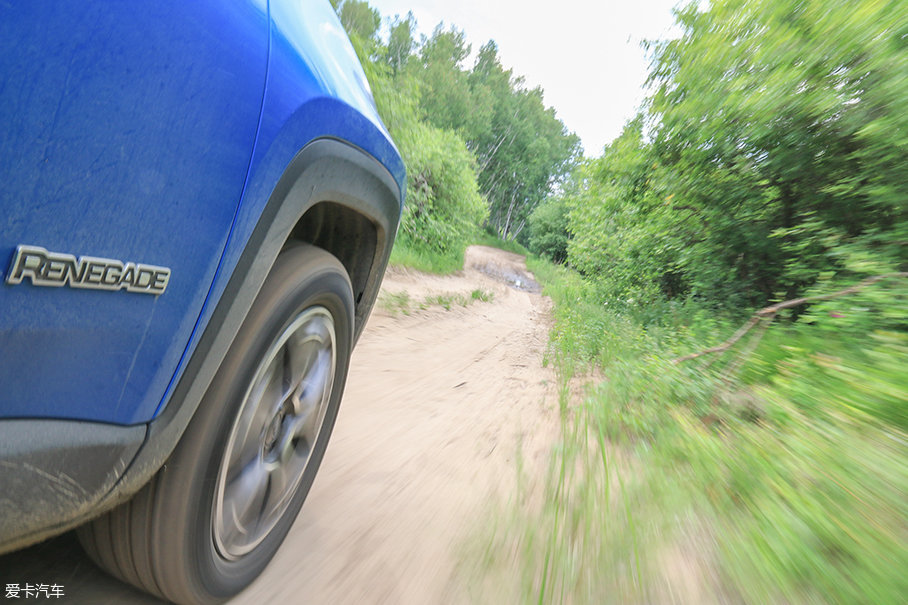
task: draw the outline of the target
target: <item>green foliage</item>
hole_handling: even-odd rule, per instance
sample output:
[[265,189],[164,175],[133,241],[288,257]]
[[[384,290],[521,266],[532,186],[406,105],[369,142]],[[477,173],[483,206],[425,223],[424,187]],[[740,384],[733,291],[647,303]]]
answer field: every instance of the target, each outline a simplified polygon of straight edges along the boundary
[[687,206],[693,220],[681,226],[679,246],[688,250],[677,260],[698,291],[714,291],[724,298],[731,290],[752,292],[741,301],[758,305],[778,295],[792,297],[815,282],[823,271],[862,272],[851,264],[846,248],[872,249],[880,264],[893,268],[906,262],[904,239],[908,182],[890,162],[905,153],[908,87],[902,29],[908,17],[908,6],[901,2],[813,0],[793,4],[776,0],[752,2],[729,0],[715,3],[703,14],[690,7],[678,15],[686,33],[680,39],[656,46],[652,82],[657,88],[651,102],[652,118],[656,123],[655,151],[673,174],[668,187],[675,196],[671,204]]
[[462,134],[465,125],[472,115],[472,101],[470,88],[466,72],[461,68],[461,64],[470,53],[470,46],[466,43],[464,32],[453,27],[444,30],[442,24],[438,24],[433,33],[424,43],[419,50],[419,65],[415,71],[422,86],[420,101],[421,112],[427,122],[439,128],[453,130]]
[[391,265],[407,267],[428,273],[439,274],[449,274],[462,269],[464,262],[464,250],[453,250],[445,254],[440,254],[429,249],[410,246],[399,237],[395,242],[389,261]]
[[[908,562],[904,519],[908,517],[908,411],[904,369],[908,360],[908,336],[903,332],[882,331],[862,319],[840,332],[837,323],[861,299],[878,301],[874,314],[904,318],[904,282],[877,285],[888,296],[873,296],[870,288],[851,297],[827,301],[835,316],[818,305],[800,323],[774,325],[750,356],[739,347],[722,359],[673,364],[671,358],[715,344],[733,331],[733,325],[691,304],[663,316],[661,326],[645,326],[625,313],[589,303],[592,287],[574,272],[536,260],[531,268],[557,304],[552,353],[560,372],[576,372],[593,360],[604,376],[566,420],[563,445],[556,451],[542,508],[519,523],[525,598],[541,602],[742,602],[899,603],[908,587],[903,571]],[[738,374],[729,373],[730,362],[744,363]]]
[[[376,34],[381,23],[381,18],[377,10],[370,7],[367,1],[363,0],[344,0],[339,8],[339,15],[342,24],[347,32],[351,35],[355,35],[362,40],[368,40],[373,38]],[[335,6],[336,11],[339,7]]]
[[537,207],[529,216],[529,231],[528,246],[531,251],[557,263],[564,263],[567,258],[568,242],[570,238],[569,227],[568,205],[564,197],[551,197]]
[[406,160],[409,171],[406,206],[403,213],[399,235],[408,246],[424,248],[443,254],[465,246],[467,239],[473,235],[487,215],[487,208],[477,190],[473,166],[473,158],[458,135],[449,130],[443,130],[423,124],[417,124],[414,129],[397,134],[397,141]]
[[[651,95],[642,112],[599,157],[578,167],[566,188],[569,218],[568,262],[598,284],[600,301],[626,305],[693,298],[711,306],[742,310],[805,294],[818,284],[850,283],[864,276],[908,269],[908,180],[904,161],[908,139],[908,47],[908,3],[872,0],[807,0],[795,4],[778,0],[718,0],[701,12],[695,3],[677,13],[684,34],[676,40],[652,43]],[[556,238],[563,232],[554,223],[549,233]],[[540,223],[537,240],[548,235]]]
[[485,229],[473,241],[473,243],[496,248],[517,254],[524,255],[528,255],[528,250],[518,242],[512,239],[508,240],[501,239],[495,232],[490,232],[489,228]]
[[387,62],[395,74],[406,68],[412,53],[416,46],[416,42],[413,36],[416,28],[416,22],[412,12],[409,12],[404,20],[396,16],[391,24],[387,48]]
[[379,112],[400,149],[408,174],[405,202],[394,258],[432,270],[451,270],[462,263],[462,253],[468,241],[488,215],[488,210],[478,191],[474,158],[463,140],[453,130],[435,127],[420,119],[419,110],[422,85],[412,71],[405,69],[415,46],[413,39],[415,21],[411,15],[393,22],[387,46],[377,37],[380,20],[379,13],[362,1],[346,0],[340,6],[340,17],[357,51],[371,85]]
[[579,152],[579,139],[567,131],[552,109],[545,107],[541,88],[526,90],[523,80],[501,65],[496,44],[491,40],[480,49],[472,71],[464,68],[463,63],[470,51],[462,31],[452,28],[445,30],[440,24],[420,49],[420,65],[415,71],[423,85],[420,105],[426,120],[441,128],[449,128],[459,132],[478,158],[477,175],[480,189],[489,203],[491,225],[502,239],[513,239],[521,234],[532,211],[552,190],[553,186],[567,175]]
[[408,171],[407,199],[400,232],[401,246],[419,256],[458,257],[482,224],[490,225],[502,240],[513,240],[521,233],[531,212],[567,172],[579,148],[577,136],[568,134],[552,109],[544,107],[541,89],[524,90],[523,81],[501,66],[494,41],[482,46],[473,71],[462,66],[471,51],[462,31],[439,24],[431,36],[418,43],[414,38],[416,22],[412,14],[391,20],[387,42],[379,38],[380,15],[363,0],[345,0],[334,5],[352,41],[372,87],[379,112],[399,147]]
[[570,231],[573,235],[568,247],[568,256],[575,269],[597,281],[601,301],[620,306],[650,304],[661,297],[678,298],[686,294],[688,284],[677,274],[677,250],[673,246],[676,233],[669,225],[676,219],[658,192],[659,167],[655,164],[652,148],[643,141],[641,117],[626,126],[621,136],[605,148],[603,156],[584,165],[575,179],[586,187],[568,199]]
[[[908,132],[908,4],[886,0],[718,0],[692,5],[676,13],[683,32],[679,39],[652,44],[651,96],[642,112],[598,158],[580,165],[564,190],[568,213],[568,263],[580,272],[532,267],[556,303],[552,358],[565,376],[593,365],[605,376],[568,420],[541,514],[526,520],[526,595],[539,601],[899,603],[908,591],[905,520],[908,516],[908,386],[908,283],[901,277],[794,310],[759,340],[743,339],[729,352],[675,365],[671,359],[720,343],[749,309],[776,300],[829,293],[871,276],[908,269],[908,186],[904,161]],[[558,224],[540,222],[540,233],[561,232]]]

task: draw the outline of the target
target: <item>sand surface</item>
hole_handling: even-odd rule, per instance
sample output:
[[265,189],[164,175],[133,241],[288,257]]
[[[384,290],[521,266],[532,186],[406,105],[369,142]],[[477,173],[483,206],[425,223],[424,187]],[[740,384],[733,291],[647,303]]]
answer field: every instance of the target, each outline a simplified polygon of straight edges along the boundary
[[[516,483],[518,449],[525,465],[545,466],[557,419],[554,373],[542,365],[549,329],[549,301],[536,292],[521,256],[486,247],[469,248],[464,271],[452,276],[435,276],[393,269],[383,281],[384,297],[406,291],[413,307],[407,315],[378,307],[353,355],[346,391],[331,443],[313,489],[289,537],[264,574],[234,603],[253,605],[263,602],[290,603],[296,595],[306,595],[314,603],[434,603],[467,601],[470,578],[456,572],[466,542],[494,499],[508,498]],[[418,303],[434,296],[469,295],[477,289],[494,294],[491,301],[418,310]]]

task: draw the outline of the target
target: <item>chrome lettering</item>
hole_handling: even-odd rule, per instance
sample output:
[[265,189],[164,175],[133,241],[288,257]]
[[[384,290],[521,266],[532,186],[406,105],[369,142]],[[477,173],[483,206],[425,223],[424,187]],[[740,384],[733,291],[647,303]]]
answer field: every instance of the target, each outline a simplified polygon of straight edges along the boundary
[[33,285],[59,287],[66,285],[76,288],[95,289],[113,291],[124,289],[128,291],[156,295],[162,294],[169,283],[171,272],[169,268],[130,262],[125,263],[119,260],[85,256],[78,258],[70,254],[48,252],[45,248],[35,246],[19,245],[14,253],[6,278],[6,283],[13,285],[21,283],[27,277]]

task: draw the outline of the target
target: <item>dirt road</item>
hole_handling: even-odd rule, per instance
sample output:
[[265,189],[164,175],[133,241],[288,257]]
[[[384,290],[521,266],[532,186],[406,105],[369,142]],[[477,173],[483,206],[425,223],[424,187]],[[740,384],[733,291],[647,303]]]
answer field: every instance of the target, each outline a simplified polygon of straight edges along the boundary
[[[262,576],[232,603],[247,605],[271,603],[355,604],[368,603],[457,603],[475,599],[475,577],[460,573],[466,546],[495,503],[509,500],[516,484],[518,462],[529,475],[544,469],[559,426],[554,373],[542,365],[549,329],[549,304],[527,274],[521,257],[490,248],[472,247],[467,252],[465,270],[453,276],[442,277],[392,269],[385,278],[382,297],[355,351],[340,414],[321,469],[300,516],[280,551]],[[68,536],[0,559],[7,582],[59,582],[66,586],[67,602],[99,603],[112,602],[152,603],[157,602],[97,573]]]

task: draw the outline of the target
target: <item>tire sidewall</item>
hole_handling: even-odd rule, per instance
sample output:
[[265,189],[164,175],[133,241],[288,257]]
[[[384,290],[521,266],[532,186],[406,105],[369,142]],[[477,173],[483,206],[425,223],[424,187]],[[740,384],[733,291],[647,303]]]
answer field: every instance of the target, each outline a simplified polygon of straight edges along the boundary
[[[161,477],[179,491],[181,483],[186,497],[179,499],[182,511],[173,511],[173,519],[184,519],[186,535],[184,561],[197,594],[224,600],[240,591],[260,574],[283,541],[311,487],[322,458],[335,421],[344,386],[352,345],[353,323],[353,299],[349,279],[338,261],[322,251],[307,246],[293,248],[281,254],[233,342],[187,430]],[[216,495],[218,475],[233,426],[247,391],[267,350],[299,313],[314,306],[325,307],[334,318],[336,366],[330,397],[323,424],[298,487],[281,519],[256,548],[238,560],[228,560],[219,553],[214,543],[212,530],[213,506]]]

